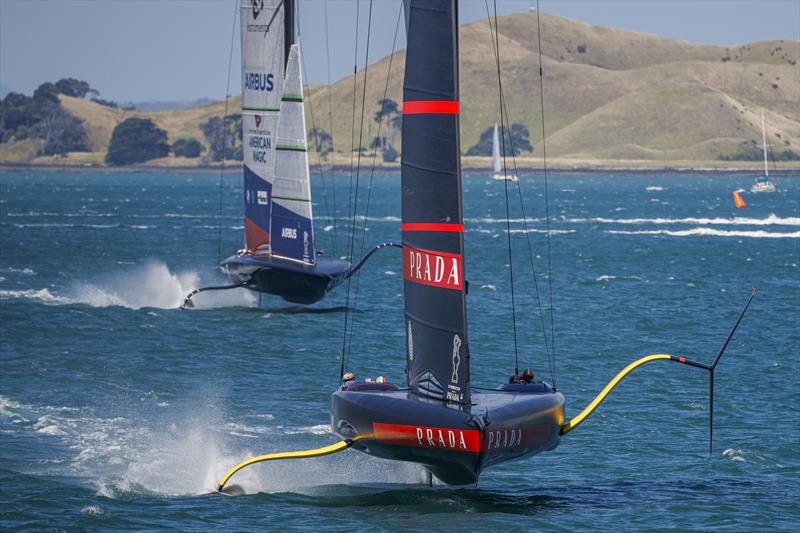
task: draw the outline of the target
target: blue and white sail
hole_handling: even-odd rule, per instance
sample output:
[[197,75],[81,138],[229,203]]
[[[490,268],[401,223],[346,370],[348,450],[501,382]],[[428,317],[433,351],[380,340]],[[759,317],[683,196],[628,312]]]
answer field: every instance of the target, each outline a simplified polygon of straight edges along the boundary
[[270,223],[275,161],[276,136],[284,75],[285,47],[285,8],[283,0],[241,0],[242,101],[242,126],[245,220],[245,247],[249,252],[260,255],[270,253]]
[[290,49],[283,88],[278,125],[278,135],[275,156],[275,173],[272,191],[273,202],[271,219],[272,253],[275,255],[313,265],[315,261],[312,206],[308,163],[301,69],[301,57],[299,44],[293,44]]

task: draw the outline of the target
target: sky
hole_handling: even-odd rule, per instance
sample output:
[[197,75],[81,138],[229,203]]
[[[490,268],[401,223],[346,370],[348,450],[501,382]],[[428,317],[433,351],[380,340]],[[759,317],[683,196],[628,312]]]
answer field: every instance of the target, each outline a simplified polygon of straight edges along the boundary
[[[30,95],[40,83],[70,77],[86,80],[107,99],[118,101],[189,101],[204,97],[218,99],[225,96],[229,64],[233,68],[229,94],[240,93],[238,22],[233,26],[239,0],[0,0],[0,86]],[[540,0],[540,10],[593,24],[626,29],[680,39],[695,44],[735,45],[759,40],[800,39],[800,0]],[[358,68],[363,67],[370,0],[299,0],[300,37],[309,81],[314,84],[328,83],[328,56],[332,82],[353,73],[356,15],[358,9],[359,35]],[[391,53],[400,0],[373,0],[368,61],[373,61]],[[485,18],[486,8],[483,0],[462,0],[459,5],[461,23]],[[496,0],[499,15],[530,10],[531,0]],[[397,48],[405,47],[404,28],[401,20]]]

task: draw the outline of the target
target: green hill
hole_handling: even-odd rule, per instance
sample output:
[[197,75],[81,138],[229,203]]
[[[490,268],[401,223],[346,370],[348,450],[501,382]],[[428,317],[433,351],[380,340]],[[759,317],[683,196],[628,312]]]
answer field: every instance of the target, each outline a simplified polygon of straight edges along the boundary
[[[800,155],[800,41],[785,40],[757,42],[734,47],[698,45],[625,30],[598,27],[554,15],[541,14],[545,120],[548,156],[555,165],[658,166],[756,166],[751,162],[729,162],[720,158],[735,159],[761,143],[761,112],[765,115],[769,141],[774,153],[789,151]],[[541,126],[536,13],[521,13],[499,18],[503,86],[511,123],[522,123],[530,130],[534,153],[522,153],[521,164],[541,165]],[[109,108],[87,100],[61,96],[62,107],[82,120],[91,140],[93,153],[71,153],[65,158],[34,158],[35,147],[25,142],[0,148],[0,161],[102,163],[114,125],[131,116],[148,117],[168,133],[170,142],[182,137],[196,137],[205,143],[199,124],[223,112],[223,102],[189,109],[164,112],[133,112]],[[462,26],[460,35],[461,135],[463,152],[478,142],[481,133],[499,120],[498,93],[495,64],[488,22],[484,20]],[[306,113],[309,129],[313,125],[333,133],[336,162],[349,163],[351,145],[353,76],[340,80],[331,87],[333,124],[329,120],[328,87],[310,87]],[[387,97],[400,103],[405,49],[368,66],[363,145],[375,137],[377,125],[373,120],[384,91],[390,59],[392,63]],[[172,157],[152,162],[158,164],[201,164],[203,159],[176,159]],[[464,165],[487,165],[487,159],[466,157]],[[363,84],[363,70],[358,73],[355,91],[360,101]],[[395,145],[401,150],[399,130],[387,130]],[[236,97],[229,102],[231,113],[238,109],[240,101]]]

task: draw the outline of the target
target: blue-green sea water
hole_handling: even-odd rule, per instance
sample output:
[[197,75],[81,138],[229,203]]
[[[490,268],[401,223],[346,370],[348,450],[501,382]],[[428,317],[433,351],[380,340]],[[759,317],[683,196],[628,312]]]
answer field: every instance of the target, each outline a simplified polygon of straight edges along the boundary
[[[658,361],[633,372],[586,423],[565,437],[556,451],[486,470],[476,487],[427,486],[420,466],[377,460],[352,450],[320,459],[256,465],[233,478],[249,494],[233,498],[207,493],[228,468],[253,454],[329,445],[329,396],[337,386],[344,314],[344,286],[308,309],[239,291],[200,294],[194,310],[177,309],[188,290],[221,281],[213,271],[218,259],[242,247],[241,178],[231,174],[224,179],[222,218],[218,218],[218,175],[196,173],[3,173],[0,211],[0,528],[238,530],[656,530],[797,531],[800,513],[800,179],[776,178],[779,193],[744,195],[748,208],[736,210],[730,192],[750,185],[753,177],[704,174],[555,174],[549,182],[557,387],[567,397],[567,416],[574,416],[625,364],[642,355],[664,352],[710,362],[755,285],[759,292],[717,371],[714,449],[708,455],[708,376],[704,371]],[[472,174],[463,178],[472,378],[475,385],[493,387],[506,380],[514,365],[503,182]],[[380,375],[403,382],[404,349],[401,254],[385,248],[368,263],[360,276],[348,368],[361,377]],[[510,183],[520,365],[551,381],[516,190]],[[354,248],[400,238],[398,175],[376,175],[368,218],[359,218]],[[346,254],[347,177],[337,175],[338,220],[332,215],[333,190],[314,184],[317,243],[327,253]],[[549,308],[542,176],[522,176],[532,249],[544,309]]]

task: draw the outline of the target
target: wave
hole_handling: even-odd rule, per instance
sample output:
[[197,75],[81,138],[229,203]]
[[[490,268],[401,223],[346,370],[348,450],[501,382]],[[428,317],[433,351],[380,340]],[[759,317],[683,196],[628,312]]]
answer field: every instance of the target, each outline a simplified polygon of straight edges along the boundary
[[[180,307],[188,293],[200,286],[200,277],[196,271],[173,273],[165,263],[158,261],[152,261],[142,266],[123,272],[114,274],[93,282],[78,282],[61,294],[51,292],[48,288],[19,290],[0,290],[0,298],[10,299],[19,298],[36,300],[49,304],[84,304],[93,307],[123,307],[136,310],[144,308],[174,309]],[[199,294],[193,300],[196,309],[235,306],[253,306],[257,299],[247,290],[233,290]]]
[[762,230],[755,230],[751,231],[743,230],[722,230],[711,228],[693,228],[685,230],[636,230],[632,231],[624,230],[606,230],[606,233],[612,234],[633,235],[665,235],[679,237],[704,236],[730,237],[753,238],[800,238],[800,231],[792,232],[770,232]]
[[5,268],[0,268],[0,272],[5,273],[15,274],[32,275],[38,274],[32,269],[26,267],[21,269],[12,267],[7,267]]
[[665,188],[660,186],[647,186],[645,189],[646,191],[655,192],[661,191],[665,190]]
[[150,225],[138,225],[116,224],[87,224],[65,223],[13,223],[8,226],[21,229],[32,228],[67,228],[100,229],[114,229],[118,228],[127,229],[150,229],[155,228],[158,226]]
[[594,280],[600,282],[605,282],[613,280],[630,281],[643,281],[643,278],[636,276],[623,276],[605,275],[601,275]]
[[714,225],[735,225],[758,226],[774,225],[791,226],[800,226],[800,217],[780,217],[774,214],[771,214],[764,218],[734,217],[735,218],[697,218],[693,217],[679,218],[621,218],[621,219],[597,217],[598,218],[579,218],[563,219],[567,222],[580,223],[591,222],[609,224],[653,224],[658,225],[681,224]]

